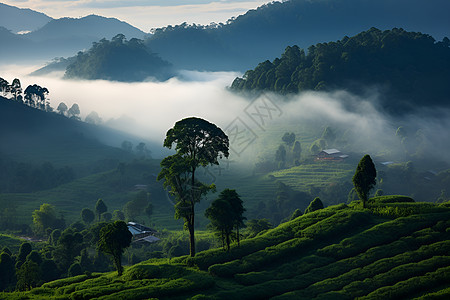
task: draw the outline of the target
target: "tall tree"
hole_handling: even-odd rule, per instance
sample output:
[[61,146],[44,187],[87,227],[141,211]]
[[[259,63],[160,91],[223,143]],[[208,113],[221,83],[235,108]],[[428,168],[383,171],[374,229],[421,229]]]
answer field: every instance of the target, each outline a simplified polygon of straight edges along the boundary
[[375,166],[370,156],[371,155],[365,155],[359,162],[354,175],[352,179],[355,189],[359,197],[363,204],[363,208],[365,208],[368,198],[370,190],[373,189],[376,183],[376,171]]
[[100,237],[97,246],[99,250],[105,253],[113,256],[113,261],[119,276],[123,275],[122,274],[123,270],[121,263],[121,259],[124,249],[130,245],[132,239],[132,235],[127,226],[125,222],[121,221],[115,221],[114,223],[110,223],[103,227],[100,231]]
[[301,158],[301,154],[302,150],[301,145],[299,141],[295,141],[293,149],[293,153],[294,159],[299,160]]
[[164,142],[164,146],[171,149],[175,143],[176,154],[166,157],[161,163],[162,169],[158,176],[158,180],[164,179],[164,187],[170,187],[171,194],[175,196],[177,202],[175,206],[176,211],[175,218],[184,218],[184,222],[189,232],[190,246],[190,255],[195,256],[195,240],[194,225],[195,218],[194,205],[200,201],[201,197],[210,191],[215,189],[215,185],[207,186],[197,180],[195,175],[198,168],[213,164],[219,165],[218,158],[229,157],[229,140],[226,134],[217,126],[203,119],[194,117],[179,120],[166,134]]
[[47,96],[49,92],[47,88],[34,84],[35,85],[30,85],[26,88],[24,92],[25,94],[25,103],[32,107],[35,107],[40,109],[45,110],[46,104],[46,96]]
[[9,88],[10,86],[8,81],[0,77],[0,90],[4,96],[9,92]]
[[103,200],[102,199],[98,199],[98,200],[95,207],[96,214],[98,215],[98,219],[100,222],[101,215],[105,212],[107,211],[107,207]]
[[16,101],[20,100],[21,102],[21,97],[22,89],[20,80],[17,78],[15,78],[12,83],[10,87],[10,91],[13,96],[15,101]]
[[87,208],[85,208],[81,211],[81,215],[83,222],[89,224],[93,222],[95,218],[95,214],[94,213],[91,209]]
[[240,240],[239,235],[239,228],[244,226],[243,220],[244,220],[243,214],[245,210],[243,206],[243,202],[235,190],[225,189],[220,194],[218,198],[212,202],[210,207],[206,210],[205,215],[211,221],[211,225],[220,237],[223,245],[228,250],[230,249],[230,245],[233,229],[236,229],[236,239],[239,245]]

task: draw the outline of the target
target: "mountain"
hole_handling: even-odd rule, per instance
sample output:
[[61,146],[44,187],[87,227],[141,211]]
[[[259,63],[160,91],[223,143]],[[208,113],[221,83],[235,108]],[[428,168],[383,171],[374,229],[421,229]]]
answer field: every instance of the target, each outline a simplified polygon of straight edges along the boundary
[[134,38],[128,41],[126,40],[124,35],[119,34],[110,41],[104,39],[94,43],[92,48],[84,52],[80,52],[66,68],[65,78],[103,79],[108,80],[124,81],[125,82],[142,81],[148,78],[152,78],[163,81],[168,79],[173,76],[171,65],[167,62],[161,59],[158,55],[151,53],[141,40]]
[[288,1],[270,3],[230,20],[225,24],[206,26],[190,26],[186,24],[157,29],[147,41],[149,47],[179,68],[206,70],[244,70],[254,67],[260,62],[271,58],[282,52],[286,46],[295,45],[304,48],[317,43],[337,40],[346,35],[350,36],[373,27],[383,30],[398,27],[410,31],[426,32],[439,39],[449,35],[450,21],[446,13],[450,10],[450,2],[445,0],[428,1],[424,0],[401,0],[397,1],[383,0],[376,1],[370,0],[320,0],[314,1],[292,0]]
[[338,89],[344,89],[356,93],[364,93],[368,87],[379,87],[383,94],[384,99],[382,104],[385,109],[403,113],[417,107],[432,106],[443,106],[448,107],[450,90],[448,83],[450,79],[450,39],[444,38],[442,42],[437,42],[429,35],[397,29],[383,31],[373,28],[352,37],[345,37],[337,42],[321,43],[309,47],[307,52],[297,46],[287,47],[281,57],[273,60],[260,63],[255,69],[247,71],[243,77],[235,79],[231,87],[235,91],[272,91],[284,94],[310,90],[327,91]]
[[40,12],[37,12],[30,9],[22,9],[12,6],[0,3],[0,26],[4,27],[10,30],[15,33],[22,32],[32,31],[36,30],[40,28],[52,20],[52,18]]
[[441,205],[409,202],[401,203],[403,197],[390,196],[373,199],[369,209],[362,210],[359,203],[343,204],[317,210],[295,218],[274,228],[242,240],[240,246],[234,243],[229,252],[219,248],[200,252],[194,257],[156,258],[126,267],[122,276],[117,276],[117,272],[86,274],[45,283],[40,287],[24,292],[4,293],[0,295],[3,299],[33,298],[37,296],[41,299],[67,298],[76,299],[146,299],[150,298],[169,299],[353,299],[445,299],[449,298],[450,246],[450,211],[448,202]]
[[[144,38],[145,33],[138,29],[126,23],[114,18],[107,18],[99,16],[91,15],[79,19],[71,18],[64,18],[52,20],[43,27],[24,35],[16,35],[17,41],[20,37],[20,43],[16,41],[10,44],[6,48],[0,47],[0,53],[5,59],[12,60],[17,60],[21,62],[36,60],[49,60],[55,57],[68,56],[72,56],[79,51],[89,48],[93,43],[104,38],[110,39],[118,34],[123,34],[128,38]],[[0,38],[6,37],[8,34],[0,32]]]

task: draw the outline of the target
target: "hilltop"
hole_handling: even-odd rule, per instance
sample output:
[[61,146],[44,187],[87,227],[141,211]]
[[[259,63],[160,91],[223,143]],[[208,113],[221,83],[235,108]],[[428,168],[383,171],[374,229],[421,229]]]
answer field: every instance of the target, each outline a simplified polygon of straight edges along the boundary
[[29,9],[22,9],[2,3],[0,3],[0,26],[4,27],[10,30],[15,33],[22,32],[32,31],[36,30],[40,28],[49,22],[53,19],[43,13],[39,12]]
[[297,46],[288,46],[282,56],[271,61],[267,60],[259,64],[255,69],[247,71],[242,78],[236,78],[232,84],[231,89],[238,91],[273,91],[283,94],[296,93],[310,90],[321,91],[345,90],[362,95],[369,89],[374,88],[379,90],[382,95],[382,101],[381,106],[388,111],[402,114],[414,109],[438,106],[448,107],[448,96],[450,89],[446,82],[450,82],[450,40],[446,38],[439,42],[429,35],[415,32],[409,32],[397,28],[383,31],[373,28],[351,37],[346,36],[336,42],[320,43],[309,47],[307,51],[301,49]]
[[410,31],[426,32],[440,39],[449,35],[450,21],[446,14],[450,9],[450,2],[443,0],[430,2],[425,0],[408,0],[392,1],[388,0],[372,1],[348,0],[321,0],[317,1],[292,0],[279,2],[275,1],[261,6],[242,15],[230,19],[224,24],[212,24],[205,26],[184,24],[155,29],[153,35],[148,37],[147,46],[181,69],[210,70],[223,70],[244,71],[255,66],[260,62],[280,54],[289,45],[298,45],[301,49],[315,44],[339,39],[346,35],[351,36],[375,26],[383,30],[400,27]]
[[340,205],[318,210],[293,219],[273,229],[261,233],[255,237],[243,240],[240,246],[234,244],[229,253],[220,248],[200,252],[194,257],[180,257],[171,259],[154,259],[127,267],[122,277],[117,277],[116,273],[90,273],[46,283],[27,292],[3,293],[5,299],[31,299],[37,297],[41,299],[143,299],[149,298],[172,299],[351,299],[358,297],[362,299],[395,299],[404,298],[441,299],[450,296],[448,277],[450,270],[449,243],[450,224],[449,220],[450,214],[448,203],[441,205],[405,202],[402,197],[372,198],[370,209],[360,210],[360,204]]

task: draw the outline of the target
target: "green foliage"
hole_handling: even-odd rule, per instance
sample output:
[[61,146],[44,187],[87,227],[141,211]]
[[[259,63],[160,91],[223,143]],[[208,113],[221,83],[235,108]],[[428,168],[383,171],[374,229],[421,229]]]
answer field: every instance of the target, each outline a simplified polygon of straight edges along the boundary
[[100,221],[101,215],[107,211],[107,207],[103,200],[102,199],[98,199],[97,203],[96,201],[95,211],[98,216],[99,221]]
[[[170,299],[346,299],[360,298],[381,299],[445,298],[448,294],[448,278],[450,262],[450,210],[446,207],[431,203],[402,202],[400,196],[397,202],[393,196],[371,203],[370,208],[362,210],[357,206],[337,205],[304,214],[251,238],[242,240],[241,247],[232,247],[229,252],[217,249],[198,252],[195,257],[177,257],[168,263],[168,259],[154,259],[126,268],[121,278],[112,273],[84,275],[53,281],[27,292],[2,294],[0,296],[7,299],[88,299],[92,298],[107,299],[145,299],[149,298]],[[428,207],[428,213],[418,211],[414,214],[392,220],[373,214],[372,207]],[[198,269],[209,270],[209,274]]]
[[370,190],[375,186],[376,182],[376,171],[374,163],[369,155],[365,155],[359,162],[354,175],[352,179],[356,192],[363,203],[363,208],[365,208],[368,198]]
[[93,222],[95,218],[95,214],[94,213],[91,209],[85,208],[81,211],[81,217],[83,221],[84,222],[88,224],[89,224]]
[[215,189],[215,185],[207,186],[196,179],[195,174],[198,167],[210,165],[219,165],[218,159],[223,157],[228,158],[229,154],[229,140],[226,134],[217,126],[203,119],[194,117],[189,117],[176,122],[173,128],[169,129],[164,140],[164,147],[171,149],[175,143],[176,154],[167,157],[162,160],[161,165],[162,169],[157,178],[159,180],[164,179],[164,188],[170,187],[170,192],[176,198],[175,213],[175,218],[183,218],[185,226],[189,230],[190,244],[190,255],[195,256],[195,230],[194,228],[195,212],[194,208],[196,203],[200,202],[201,198],[210,191]]
[[[396,101],[389,101],[387,96],[384,105],[390,108],[396,108],[406,111],[405,102],[409,100],[413,109],[414,105],[425,105],[443,103],[440,98],[444,97],[449,91],[445,83],[450,81],[448,72],[449,66],[450,48],[443,42],[437,42],[430,36],[426,34],[411,32],[396,28],[384,31],[374,28],[351,37],[345,37],[337,42],[321,43],[309,47],[306,56],[305,51],[296,46],[288,46],[280,58],[260,63],[254,70],[248,70],[242,78],[236,78],[232,84],[231,88],[238,91],[262,90],[268,90],[286,94],[309,90],[332,90],[338,88],[345,88],[353,92],[362,92],[359,86],[370,85],[376,85],[389,86],[390,91],[386,94],[395,97]],[[433,90],[432,97],[427,91]],[[358,84],[349,85],[350,81]],[[439,62],[446,61],[445,65]]]
[[69,78],[100,79],[123,81],[127,82],[138,81],[142,81],[148,77],[152,77],[161,80],[166,80],[172,75],[170,64],[160,58],[157,54],[153,53],[144,45],[142,40],[134,38],[127,41],[124,35],[118,34],[109,41],[105,39],[93,43],[92,47],[87,51],[78,53],[73,62],[66,68],[65,77]]
[[310,213],[314,211],[319,210],[324,208],[322,201],[321,202],[320,198],[316,197],[309,205],[306,209],[305,212],[305,214]]
[[40,235],[44,235],[47,231],[47,229],[53,230],[54,229],[62,229],[65,225],[64,219],[60,218],[57,218],[56,214],[56,210],[54,206],[49,204],[45,203],[40,206],[39,210],[35,210],[32,215],[33,219],[33,223],[35,228],[35,232]]
[[220,193],[218,198],[212,202],[209,208],[205,210],[205,215],[211,222],[211,226],[220,238],[223,247],[228,251],[230,250],[231,236],[234,228],[236,230],[236,234],[235,236],[239,245],[239,228],[244,226],[243,220],[244,220],[243,214],[245,210],[243,206],[243,202],[235,190],[225,189]]
[[113,257],[114,264],[119,276],[121,276],[123,271],[121,263],[121,257],[124,250],[126,248],[131,244],[132,235],[127,226],[125,222],[121,221],[115,221],[114,223],[110,223],[103,227],[100,231],[100,235],[99,240],[97,245],[98,249],[103,252],[109,254]]

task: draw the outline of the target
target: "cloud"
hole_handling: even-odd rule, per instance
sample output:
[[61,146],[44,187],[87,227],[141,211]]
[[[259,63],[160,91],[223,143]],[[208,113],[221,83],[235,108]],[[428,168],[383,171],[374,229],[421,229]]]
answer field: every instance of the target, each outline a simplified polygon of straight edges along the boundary
[[[271,94],[264,94],[260,97],[251,99],[235,94],[227,89],[235,77],[242,74],[230,72],[201,72],[187,71],[181,72],[178,78],[173,78],[165,82],[122,83],[99,80],[94,81],[78,80],[63,80],[57,77],[35,77],[26,75],[33,67],[24,68],[19,66],[2,67],[2,77],[11,82],[13,78],[20,78],[24,87],[35,83],[48,88],[51,105],[56,108],[60,102],[64,102],[70,107],[74,102],[80,105],[82,119],[91,112],[96,111],[104,121],[115,120],[111,123],[119,129],[160,144],[164,138],[167,131],[178,120],[192,116],[204,118],[218,125],[230,136],[233,159],[240,159],[251,164],[262,154],[270,155],[282,141],[279,135],[287,131],[295,131],[300,132],[299,128],[307,126],[314,133],[309,139],[318,139],[325,126],[330,126],[346,143],[347,151],[388,156],[399,160],[404,159],[404,152],[417,153],[434,160],[450,162],[447,153],[450,143],[450,137],[447,132],[450,127],[450,111],[446,109],[430,109],[400,117],[388,115],[378,108],[377,101],[379,95],[373,91],[365,97],[356,96],[344,91],[336,91],[331,93],[317,92],[307,92],[287,97]],[[394,135],[398,126],[404,126],[408,132],[408,141],[403,143]],[[18,74],[16,70],[22,70],[23,74]]]

